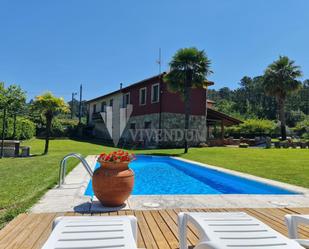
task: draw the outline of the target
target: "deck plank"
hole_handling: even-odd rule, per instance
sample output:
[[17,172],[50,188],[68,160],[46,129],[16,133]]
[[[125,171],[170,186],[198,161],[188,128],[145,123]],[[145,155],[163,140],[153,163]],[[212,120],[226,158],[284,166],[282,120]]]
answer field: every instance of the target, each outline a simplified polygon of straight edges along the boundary
[[159,249],[164,248],[170,248],[170,247],[164,236],[161,231],[153,217],[150,210],[150,212],[143,212],[144,217],[153,236]]
[[[32,248],[37,244],[38,244],[37,242],[44,233],[45,230],[50,230],[50,223],[55,219],[56,215],[55,213],[49,213],[51,214],[41,215],[43,216],[42,219],[38,225],[34,227],[30,234],[28,234],[24,241],[21,243],[22,245],[23,246],[19,248]],[[37,236],[35,237],[30,235],[33,233],[37,234]]]
[[[45,242],[52,230],[52,224],[53,220],[48,224],[47,225],[45,229],[42,233],[41,235],[31,249],[41,249],[41,248]],[[54,218],[66,215],[63,213],[55,213],[55,217]]]
[[152,249],[157,249],[158,247],[154,238],[143,215],[143,212],[141,211],[134,211],[134,215],[135,215],[138,221],[138,223],[140,226],[140,230],[142,234],[142,236],[144,240],[146,248]]
[[[32,237],[33,239],[33,230],[37,227],[43,222],[46,215],[39,215],[34,218],[35,219],[30,219],[30,221],[27,226],[22,229],[21,229],[19,233],[14,235],[13,239],[9,241],[6,244],[6,248],[15,249],[21,249],[25,243],[25,241],[30,240]],[[38,236],[36,233],[36,237]]]
[[24,213],[19,215],[13,220],[2,229],[0,235],[0,241],[3,241],[5,236],[7,236],[12,230],[17,228],[21,222],[22,222],[27,219],[28,216]]
[[[309,208],[254,208],[212,209],[206,208],[201,209],[178,209],[156,210],[149,211],[133,210],[122,211],[106,213],[100,213],[84,214],[69,212],[71,213],[54,213],[32,214],[21,214],[0,231],[0,249],[40,249],[48,237],[51,231],[51,225],[54,218],[59,216],[76,215],[91,215],[95,216],[114,215],[136,215],[138,222],[138,248],[161,249],[177,249],[179,246],[178,236],[177,215],[180,211],[211,212],[211,211],[224,212],[238,212],[243,211],[261,220],[282,234],[287,235],[287,229],[284,220],[285,214],[309,214]],[[195,228],[190,225],[188,233],[188,244],[191,246],[196,244],[198,240],[198,234]],[[300,236],[309,238],[309,227],[300,227]]]
[[[9,243],[17,241],[19,236],[23,231],[24,230],[28,229],[27,228],[31,223],[32,222],[38,218],[38,215],[34,214],[30,214],[26,216],[26,218],[17,225],[10,231],[6,235],[6,231],[3,231],[6,229],[1,230],[0,233],[0,238],[4,237],[0,241],[1,249],[8,248],[13,248],[8,246]],[[15,219],[19,219],[21,217],[19,216]],[[11,221],[14,222],[14,221],[15,220]],[[4,235],[1,234],[4,233]]]
[[166,240],[171,248],[177,248],[179,245],[179,243],[177,239],[178,236],[175,236],[171,230],[168,224],[164,220],[161,216],[158,211],[152,211],[151,213],[158,226]]

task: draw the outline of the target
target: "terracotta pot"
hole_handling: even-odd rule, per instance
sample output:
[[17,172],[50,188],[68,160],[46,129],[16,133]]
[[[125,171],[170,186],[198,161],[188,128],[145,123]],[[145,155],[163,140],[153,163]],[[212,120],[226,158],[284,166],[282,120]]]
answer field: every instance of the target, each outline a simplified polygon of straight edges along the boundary
[[134,181],[134,172],[128,168],[128,163],[124,163],[104,162],[106,163],[101,163],[101,167],[95,170],[93,175],[92,182],[93,190],[95,195],[103,206],[114,207],[123,205],[130,195],[133,189]]

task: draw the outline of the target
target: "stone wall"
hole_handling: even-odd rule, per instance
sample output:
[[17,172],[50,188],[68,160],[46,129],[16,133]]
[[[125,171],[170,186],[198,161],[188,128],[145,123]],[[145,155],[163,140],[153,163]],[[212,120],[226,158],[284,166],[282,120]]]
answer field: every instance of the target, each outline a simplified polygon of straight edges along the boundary
[[[161,113],[161,129],[159,129],[159,113],[154,114],[151,114],[136,116],[130,118],[120,140],[119,145],[131,147],[134,146],[146,148],[155,147],[174,148],[183,146],[184,134],[185,116],[184,114],[170,113]],[[196,146],[206,141],[206,135],[205,116],[190,115],[190,128],[187,135],[190,146]],[[151,126],[149,129],[145,129],[145,122],[151,122]],[[135,129],[130,129],[133,123],[135,125]]]
[[[162,127],[167,130],[169,134],[175,133],[172,138],[165,136],[169,139],[165,139],[161,143],[161,147],[183,147],[183,141],[182,136],[179,135],[183,130],[185,126],[185,114],[167,113],[163,113],[162,118]],[[201,143],[206,143],[206,127],[205,116],[194,115],[190,115],[190,118],[188,136],[189,146],[197,146]],[[173,131],[178,130],[179,131]]]
[[[136,145],[139,147],[157,147],[157,143],[154,140],[154,138],[149,138],[151,134],[149,133],[148,132],[149,136],[147,136],[147,132],[153,129],[159,129],[159,114],[157,113],[153,113],[155,114],[151,114],[135,116],[130,117],[130,118],[122,134],[118,145],[121,146],[132,146]],[[146,130],[145,126],[145,122],[151,122],[151,128]],[[132,124],[136,125],[135,126],[135,130],[130,129]],[[141,130],[145,130],[145,131],[140,132]]]

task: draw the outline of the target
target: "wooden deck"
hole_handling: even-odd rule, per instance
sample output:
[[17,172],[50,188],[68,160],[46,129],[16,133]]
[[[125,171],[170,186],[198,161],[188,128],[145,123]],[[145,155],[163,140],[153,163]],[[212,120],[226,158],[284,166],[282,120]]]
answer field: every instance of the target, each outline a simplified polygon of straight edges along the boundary
[[[58,216],[69,215],[135,215],[138,220],[138,230],[139,228],[138,245],[141,248],[161,248],[159,249],[179,248],[178,241],[177,218],[177,213],[181,211],[204,211],[208,212],[215,211],[244,211],[251,215],[256,217],[270,226],[282,234],[287,235],[287,229],[283,218],[285,214],[290,214],[294,213],[303,214],[309,214],[309,208],[283,208],[279,209],[182,209],[164,210],[142,211],[122,211],[97,214],[60,213],[32,214],[21,214],[0,231],[0,249],[40,249],[48,237],[51,231],[51,224],[54,218]],[[191,226],[188,235],[188,240],[190,245],[195,245],[198,240],[197,231]],[[300,236],[309,238],[309,227],[300,227]]]

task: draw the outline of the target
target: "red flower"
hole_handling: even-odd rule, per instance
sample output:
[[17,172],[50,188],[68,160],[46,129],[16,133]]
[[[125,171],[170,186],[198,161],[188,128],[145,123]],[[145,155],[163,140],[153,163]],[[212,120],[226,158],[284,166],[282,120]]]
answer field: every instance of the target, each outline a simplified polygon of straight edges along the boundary
[[121,150],[117,150],[119,151],[115,151],[108,153],[110,154],[103,153],[99,154],[98,161],[101,162],[129,162],[135,159],[135,158],[134,154],[130,154],[129,152]]

